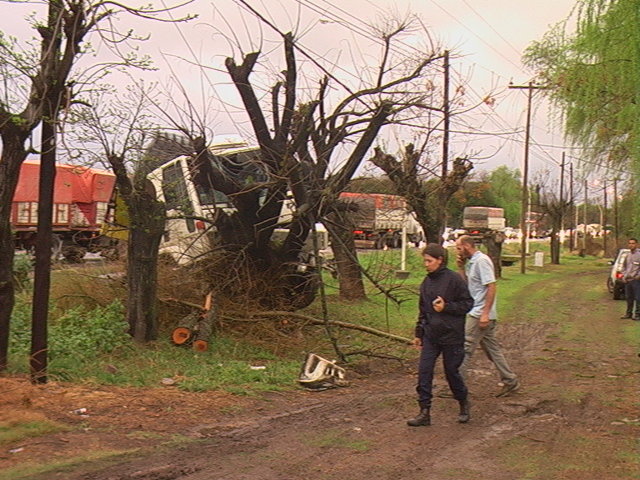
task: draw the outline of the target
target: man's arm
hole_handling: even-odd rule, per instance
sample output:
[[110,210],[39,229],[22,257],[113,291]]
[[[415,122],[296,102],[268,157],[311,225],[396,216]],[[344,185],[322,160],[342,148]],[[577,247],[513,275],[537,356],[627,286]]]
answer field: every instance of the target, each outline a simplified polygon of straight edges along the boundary
[[479,324],[480,328],[484,328],[488,326],[490,322],[490,312],[496,298],[497,286],[495,282],[487,284],[487,290],[486,294],[485,301],[482,312],[479,319]]

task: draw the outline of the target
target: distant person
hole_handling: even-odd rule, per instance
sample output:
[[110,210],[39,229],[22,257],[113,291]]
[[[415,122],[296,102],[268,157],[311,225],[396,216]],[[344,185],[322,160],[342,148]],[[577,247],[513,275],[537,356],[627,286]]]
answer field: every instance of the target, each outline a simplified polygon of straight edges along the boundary
[[432,401],[432,388],[435,364],[438,357],[442,354],[446,378],[454,398],[458,400],[460,407],[458,422],[465,423],[470,419],[468,392],[459,370],[464,358],[464,336],[465,314],[473,307],[473,300],[470,295],[466,284],[458,274],[447,268],[447,250],[438,244],[430,243],[421,251],[427,274],[420,287],[419,312],[413,345],[422,349],[419,362],[417,391],[420,410],[418,416],[407,421],[408,426],[425,426],[431,424],[430,410]]
[[461,275],[467,282],[469,291],[474,301],[473,309],[467,315],[465,331],[465,358],[460,370],[464,378],[471,359],[479,344],[489,359],[493,362],[499,373],[503,386],[496,396],[500,397],[508,395],[519,389],[520,385],[516,375],[512,372],[499,344],[495,334],[497,317],[496,306],[496,295],[497,291],[496,280],[493,261],[488,256],[477,249],[474,240],[470,237],[465,235],[456,240],[457,265]]
[[[623,262],[623,269],[622,267],[623,276],[622,280],[625,284],[625,292],[627,307],[625,315],[620,318],[625,319],[631,319],[636,321],[640,321],[640,250],[638,250],[638,242],[636,238],[630,238],[628,241],[628,247],[630,251]],[[635,312],[634,309],[634,302],[635,304]]]

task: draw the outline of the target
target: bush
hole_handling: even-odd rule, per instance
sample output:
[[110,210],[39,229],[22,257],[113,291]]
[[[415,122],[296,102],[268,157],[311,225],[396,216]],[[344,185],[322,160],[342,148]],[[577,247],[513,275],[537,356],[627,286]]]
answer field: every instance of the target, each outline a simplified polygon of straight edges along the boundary
[[13,272],[14,285],[17,291],[22,291],[28,288],[31,283],[30,275],[33,269],[32,257],[29,255],[17,255],[14,257]]
[[[50,371],[52,375],[61,374],[68,377],[68,370],[77,370],[82,364],[91,363],[98,357],[112,352],[116,349],[130,342],[130,337],[127,333],[128,325],[124,319],[124,309],[120,301],[115,301],[108,305],[90,310],[80,307],[66,311],[59,318],[50,320],[48,336]],[[31,305],[25,301],[17,301],[12,316],[10,335],[10,351],[12,355],[23,356],[28,356],[30,349],[31,327]]]
[[121,303],[116,300],[110,304],[87,311],[82,307],[72,309],[65,312],[51,327],[49,346],[52,360],[58,357],[70,357],[90,359],[102,354],[109,353],[130,341],[130,336],[126,333],[128,326],[124,319],[124,309]]

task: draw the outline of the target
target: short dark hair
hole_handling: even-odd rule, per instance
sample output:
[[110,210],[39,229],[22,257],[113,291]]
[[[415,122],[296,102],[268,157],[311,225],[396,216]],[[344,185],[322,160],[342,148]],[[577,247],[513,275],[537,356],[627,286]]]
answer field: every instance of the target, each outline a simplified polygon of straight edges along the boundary
[[463,235],[458,238],[458,240],[461,244],[462,243],[475,247],[476,246],[476,242],[475,241],[471,236],[467,235]]
[[436,243],[429,243],[422,251],[422,255],[428,255],[434,258],[443,258],[445,264],[447,260],[447,253],[448,253],[446,249],[440,245]]
[[632,237],[627,240],[629,241],[636,241],[634,242],[638,243],[638,240],[636,238]]

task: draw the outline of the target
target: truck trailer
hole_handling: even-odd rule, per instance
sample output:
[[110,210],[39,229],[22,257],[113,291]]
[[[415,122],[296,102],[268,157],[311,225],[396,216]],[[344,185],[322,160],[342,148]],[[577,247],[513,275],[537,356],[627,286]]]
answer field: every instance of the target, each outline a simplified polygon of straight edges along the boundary
[[339,197],[343,202],[353,204],[350,210],[350,217],[354,227],[353,231],[356,247],[377,249],[386,248],[397,248],[401,246],[401,238],[402,230],[406,229],[408,241],[418,243],[424,239],[421,228],[414,215],[408,209],[405,199],[401,196],[387,194],[342,192]]
[[[107,171],[76,165],[57,164],[54,188],[52,227],[54,238],[54,255],[65,255],[65,251],[75,257],[103,246],[100,231],[115,184],[115,176]],[[29,161],[22,163],[18,182],[12,203],[11,218],[11,226],[15,233],[16,248],[30,250],[34,247],[38,229],[38,218],[40,167],[39,161]],[[109,239],[104,239],[110,244]]]

